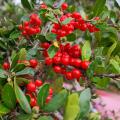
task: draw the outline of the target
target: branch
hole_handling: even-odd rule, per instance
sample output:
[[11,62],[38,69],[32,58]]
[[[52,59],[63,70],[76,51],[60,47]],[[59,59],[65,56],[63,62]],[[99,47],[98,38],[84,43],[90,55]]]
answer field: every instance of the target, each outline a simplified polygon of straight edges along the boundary
[[95,76],[102,77],[106,77],[115,78],[119,78],[120,76],[120,74],[100,74],[98,75],[93,75]]

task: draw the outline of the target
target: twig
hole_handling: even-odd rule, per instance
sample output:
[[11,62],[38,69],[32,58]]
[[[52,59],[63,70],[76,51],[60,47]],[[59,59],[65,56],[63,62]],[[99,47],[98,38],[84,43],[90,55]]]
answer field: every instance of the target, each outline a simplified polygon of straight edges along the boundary
[[98,75],[93,75],[95,76],[102,77],[106,77],[115,78],[119,78],[120,76],[120,74],[100,74]]

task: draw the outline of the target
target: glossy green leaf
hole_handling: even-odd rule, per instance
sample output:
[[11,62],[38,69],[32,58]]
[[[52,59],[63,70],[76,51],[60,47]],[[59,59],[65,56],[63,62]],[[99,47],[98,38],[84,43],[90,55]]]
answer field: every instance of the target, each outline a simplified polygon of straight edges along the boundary
[[93,9],[93,16],[99,16],[102,12],[103,11],[105,6],[106,0],[96,0],[96,2]]
[[63,90],[60,92],[52,98],[52,100],[44,107],[44,111],[51,112],[53,112],[57,110],[64,105],[66,100],[67,100],[68,92],[65,90]]
[[76,40],[76,35],[73,33],[69,34],[67,37],[67,41],[71,42]]
[[29,80],[25,78],[21,77],[17,77],[16,80],[17,84],[19,85],[24,84],[28,84],[29,82]]
[[30,2],[28,1],[30,0],[21,0],[22,6],[27,9],[30,10],[32,10],[32,6]]
[[17,64],[14,68],[13,71],[16,72],[23,71],[21,70],[25,69],[26,66],[24,64],[20,63],[21,64]]
[[21,107],[25,112],[30,114],[31,112],[31,108],[29,103],[24,93],[23,92],[19,87],[16,82],[15,80],[14,83],[15,91],[16,97],[17,99],[19,104],[20,104]]
[[37,100],[37,102],[41,109],[42,108],[45,106],[47,95],[48,97],[49,91],[49,84],[44,84],[40,89],[38,93]]
[[49,33],[45,36],[48,41],[52,41],[56,39],[56,35],[52,33]]
[[16,102],[16,98],[14,90],[12,86],[8,84],[7,84],[3,87],[2,96],[2,101],[4,102],[5,106],[11,109],[15,108]]
[[27,52],[25,48],[22,48],[19,53],[19,60],[26,60],[26,58]]
[[48,52],[50,58],[53,58],[56,53],[58,50],[58,48],[53,45],[49,47]]
[[64,120],[75,120],[75,119],[77,116],[80,110],[79,103],[79,97],[77,93],[73,93],[69,95],[68,98],[66,105],[65,111]]
[[10,112],[10,109],[9,109],[2,104],[0,104],[0,116],[4,115]]
[[89,88],[85,89],[85,90],[81,92],[80,97],[80,118],[83,118],[89,113],[90,109],[90,104],[91,96],[91,92]]
[[67,18],[63,21],[62,22],[63,25],[65,25],[69,23],[70,23],[70,21],[74,18],[68,17],[70,18]]
[[17,39],[20,35],[21,34],[17,31],[13,31],[10,35],[10,39]]
[[39,120],[53,120],[53,118],[49,116],[42,116],[37,119]]
[[17,77],[19,75],[28,75],[26,74],[33,75],[33,77],[35,73],[34,69],[30,68],[25,68],[25,69],[16,73]]
[[55,0],[43,0],[44,3],[46,3],[46,5],[53,6],[53,4]]
[[13,59],[12,61],[11,68],[12,69],[17,65],[19,58],[19,54],[16,54]]
[[90,43],[87,39],[87,42],[86,40],[82,48],[82,60],[86,60],[89,61],[91,57],[91,48]]

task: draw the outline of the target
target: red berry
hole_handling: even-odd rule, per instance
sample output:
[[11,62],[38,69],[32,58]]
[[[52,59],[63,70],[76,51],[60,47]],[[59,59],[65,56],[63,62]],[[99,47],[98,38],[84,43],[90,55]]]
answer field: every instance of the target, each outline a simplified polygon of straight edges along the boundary
[[81,16],[79,12],[74,12],[72,15],[73,18],[77,19],[81,18]]
[[79,67],[81,66],[81,60],[79,59],[74,59],[74,64],[73,62],[74,66]]
[[22,24],[18,26],[19,30],[23,30],[23,28]]
[[29,24],[28,20],[27,22],[26,20],[23,24],[25,25],[23,26],[28,26]]
[[49,95],[53,95],[53,89],[51,88],[49,88]]
[[67,3],[63,3],[61,6],[62,10],[66,10],[68,8],[68,4]]
[[61,73],[61,67],[59,66],[54,66],[53,68],[56,73]]
[[32,97],[30,100],[30,104],[32,108],[33,107],[37,105],[37,101],[36,98]]
[[62,74],[66,74],[66,68],[62,68],[61,72]]
[[10,68],[10,64],[8,62],[4,62],[3,64],[3,68],[4,70],[8,70]]
[[52,98],[52,96],[50,94],[46,99],[46,103],[49,103]]
[[36,59],[32,59],[28,62],[30,62],[30,66],[34,68],[38,65],[38,61]]
[[51,58],[47,57],[45,60],[45,64],[47,65],[51,65],[53,61],[52,60]]
[[28,33],[24,30],[22,33],[23,36],[26,36],[27,34]]
[[43,82],[40,80],[36,80],[35,83],[36,86],[38,87],[42,86]]
[[41,9],[47,9],[47,5],[44,3],[43,2],[40,6]]
[[43,51],[43,56],[45,57],[49,57],[47,50]]
[[72,72],[66,72],[65,77],[66,75],[66,79],[71,80],[73,79]]
[[64,65],[69,65],[69,57],[62,57],[61,59],[61,63]]
[[60,64],[61,62],[61,57],[59,57],[55,56],[53,59],[53,63],[56,64]]
[[71,57],[69,61],[69,64],[72,66],[76,65],[75,64],[75,58],[73,58]]
[[45,42],[41,44],[41,47],[45,49],[48,49],[50,47],[50,43],[46,42]]
[[31,92],[35,92],[36,91],[36,87],[35,83],[31,82],[27,84],[27,88],[26,89]]
[[81,70],[75,69],[73,69],[72,72],[72,76],[77,79],[79,79],[82,75],[83,74],[79,71]]
[[87,69],[88,69],[90,62],[88,61],[82,61],[81,65],[82,69],[86,70]]

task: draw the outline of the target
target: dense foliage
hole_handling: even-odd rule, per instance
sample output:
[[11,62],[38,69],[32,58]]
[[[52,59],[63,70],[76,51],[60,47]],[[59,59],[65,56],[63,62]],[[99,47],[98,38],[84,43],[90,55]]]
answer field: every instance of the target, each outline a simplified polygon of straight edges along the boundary
[[22,6],[18,5],[14,5],[11,1],[2,3],[0,2],[2,6],[0,16],[0,88],[0,116],[2,120],[103,120],[110,120],[109,116],[102,117],[93,104],[95,99],[97,98],[96,91],[98,89],[110,89],[112,83],[118,90],[120,87],[120,42],[119,38],[120,26],[119,10],[120,10],[118,1],[102,0],[91,1],[87,0],[83,0],[79,1],[75,0],[44,0],[41,2],[34,0],[21,0]]

